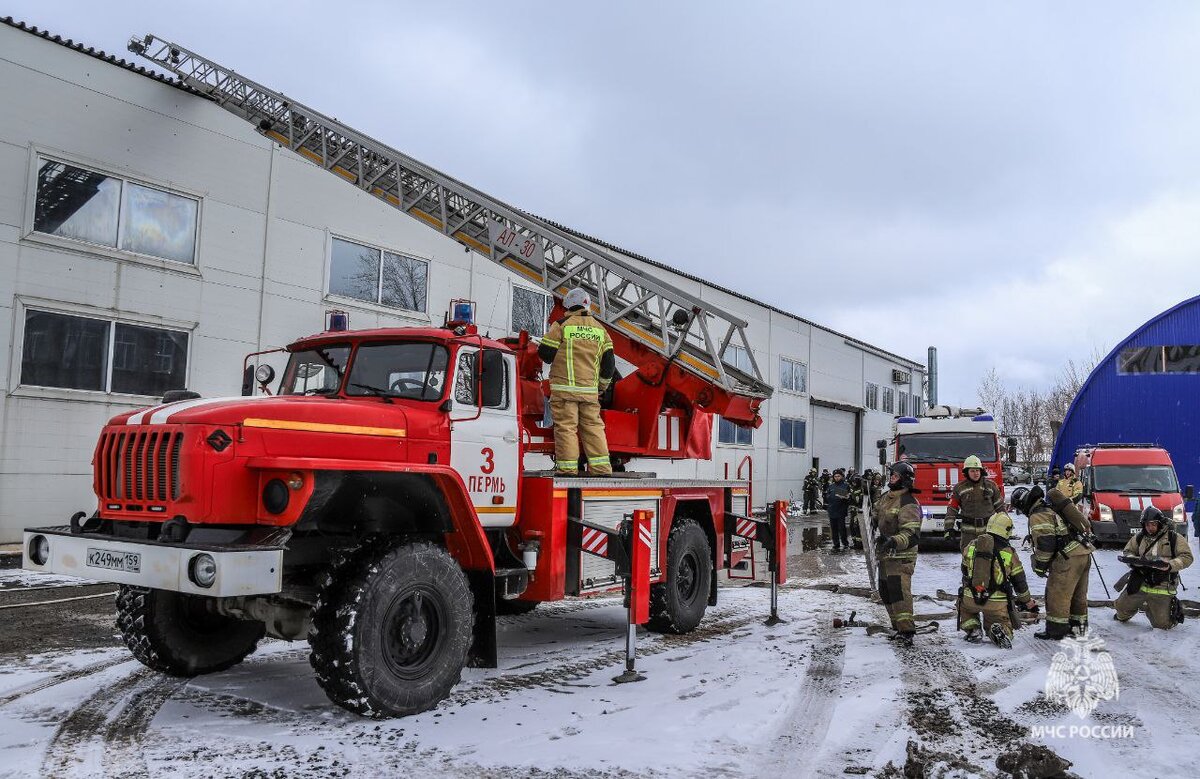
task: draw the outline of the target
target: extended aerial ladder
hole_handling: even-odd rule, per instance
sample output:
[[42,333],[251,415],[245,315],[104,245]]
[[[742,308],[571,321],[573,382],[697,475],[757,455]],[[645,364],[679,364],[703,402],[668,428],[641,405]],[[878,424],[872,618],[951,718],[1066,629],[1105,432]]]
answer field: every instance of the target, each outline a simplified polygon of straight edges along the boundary
[[[595,315],[609,326],[621,356],[635,364],[648,386],[662,387],[669,405],[672,392],[709,413],[718,413],[738,425],[759,426],[758,408],[773,390],[763,379],[746,335],[746,322],[681,289],[653,277],[611,251],[553,223],[506,204],[353,129],[183,47],[151,35],[131,39],[129,49],[177,75],[184,84],[257,127],[266,136],[546,290],[558,301],[570,286],[581,286],[591,293]],[[750,366],[738,366],[724,358],[731,344],[743,348]]]

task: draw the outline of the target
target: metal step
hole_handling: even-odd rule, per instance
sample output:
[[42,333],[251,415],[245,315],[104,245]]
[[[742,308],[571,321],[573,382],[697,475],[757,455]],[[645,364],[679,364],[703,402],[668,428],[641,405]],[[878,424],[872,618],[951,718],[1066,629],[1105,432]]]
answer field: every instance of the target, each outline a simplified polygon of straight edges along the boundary
[[[204,94],[220,106],[255,125],[263,134],[413,217],[532,282],[559,299],[573,285],[590,291],[598,319],[690,372],[734,394],[758,398],[769,398],[773,388],[763,379],[746,335],[746,322],[693,295],[649,275],[607,249],[580,238],[547,221],[499,201],[384,144],[184,48],[152,35],[130,39],[129,49],[178,76],[182,82]],[[731,344],[745,349],[751,361],[746,371],[722,359]]]

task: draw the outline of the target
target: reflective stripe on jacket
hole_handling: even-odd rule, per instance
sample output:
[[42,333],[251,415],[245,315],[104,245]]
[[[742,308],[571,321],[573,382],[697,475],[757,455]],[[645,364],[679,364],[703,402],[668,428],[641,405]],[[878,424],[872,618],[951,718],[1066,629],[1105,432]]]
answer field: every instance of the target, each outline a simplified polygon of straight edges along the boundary
[[606,329],[586,311],[572,312],[566,319],[552,325],[540,344],[539,353],[552,354],[549,380],[552,393],[566,393],[595,395],[605,389],[611,376],[611,367],[607,376],[602,375],[602,361],[610,362],[613,347],[611,339]]

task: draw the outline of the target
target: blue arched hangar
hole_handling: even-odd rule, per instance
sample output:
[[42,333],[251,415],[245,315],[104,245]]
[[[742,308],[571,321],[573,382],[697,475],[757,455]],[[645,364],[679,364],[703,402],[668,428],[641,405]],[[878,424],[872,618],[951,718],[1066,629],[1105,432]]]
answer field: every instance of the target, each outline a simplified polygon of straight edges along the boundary
[[1151,319],[1118,344],[1093,370],[1067,411],[1055,443],[1052,462],[1056,467],[1073,460],[1079,448],[1100,443],[1149,444],[1165,448],[1174,464],[1181,490],[1184,485],[1200,485],[1200,296],[1188,299]]

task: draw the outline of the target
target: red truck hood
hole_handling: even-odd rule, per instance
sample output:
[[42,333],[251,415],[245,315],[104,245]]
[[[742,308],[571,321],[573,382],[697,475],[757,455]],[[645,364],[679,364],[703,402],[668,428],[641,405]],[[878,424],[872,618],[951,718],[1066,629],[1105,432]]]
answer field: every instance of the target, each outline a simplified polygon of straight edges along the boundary
[[382,427],[403,427],[406,415],[400,402],[389,404],[379,400],[367,398],[351,400],[313,396],[242,396],[187,400],[150,407],[118,415],[109,420],[111,425],[148,426],[168,424],[204,424],[237,425],[248,419],[281,420],[333,424],[378,425]]
[[1135,511],[1140,512],[1151,505],[1162,510],[1169,518],[1174,507],[1184,502],[1181,493],[1172,493],[1132,495],[1110,492],[1095,492],[1091,499],[1093,503],[1105,505],[1115,511]]

